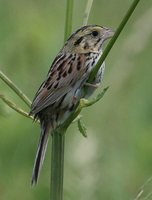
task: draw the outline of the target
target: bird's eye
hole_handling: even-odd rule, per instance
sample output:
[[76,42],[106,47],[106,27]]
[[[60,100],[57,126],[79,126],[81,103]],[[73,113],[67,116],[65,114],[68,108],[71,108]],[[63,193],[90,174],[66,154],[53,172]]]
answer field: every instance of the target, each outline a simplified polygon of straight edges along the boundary
[[98,36],[99,32],[98,34],[98,31],[93,31],[92,34],[94,37]]

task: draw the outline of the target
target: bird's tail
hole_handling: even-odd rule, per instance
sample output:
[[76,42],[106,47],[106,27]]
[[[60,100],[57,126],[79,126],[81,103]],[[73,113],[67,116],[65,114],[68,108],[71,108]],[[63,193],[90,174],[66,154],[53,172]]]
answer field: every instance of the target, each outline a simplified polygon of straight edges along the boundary
[[44,120],[41,124],[41,134],[39,143],[34,164],[32,176],[32,185],[37,183],[39,176],[42,166],[44,160],[47,147],[49,136],[49,134],[52,128],[51,127],[50,123],[49,122],[45,123]]

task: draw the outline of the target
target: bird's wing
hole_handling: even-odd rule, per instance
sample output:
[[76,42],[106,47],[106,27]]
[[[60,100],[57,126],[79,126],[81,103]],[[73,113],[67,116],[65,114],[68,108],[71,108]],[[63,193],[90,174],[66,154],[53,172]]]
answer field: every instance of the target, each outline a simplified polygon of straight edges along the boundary
[[48,106],[53,104],[57,101],[61,99],[64,95],[71,91],[71,90],[78,80],[82,79],[82,83],[83,81],[85,76],[86,66],[85,64],[86,58],[84,55],[72,54],[68,53],[70,54],[60,54],[56,57],[48,74],[47,78],[40,87],[34,98],[32,105],[31,114],[35,114],[39,112]]

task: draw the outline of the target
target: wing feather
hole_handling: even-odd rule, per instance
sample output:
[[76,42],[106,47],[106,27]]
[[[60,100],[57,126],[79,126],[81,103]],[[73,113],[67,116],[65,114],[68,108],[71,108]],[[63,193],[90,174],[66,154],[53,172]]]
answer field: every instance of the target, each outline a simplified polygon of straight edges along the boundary
[[52,105],[53,104],[57,101],[61,99],[66,93],[70,92],[78,80],[82,79],[83,76],[85,71],[84,63],[85,61],[85,56],[80,56],[76,54],[70,54],[62,55],[64,54],[59,54],[54,61],[52,66],[49,72],[46,80],[41,86],[36,94],[32,104],[31,114],[35,114],[39,112],[48,106]]

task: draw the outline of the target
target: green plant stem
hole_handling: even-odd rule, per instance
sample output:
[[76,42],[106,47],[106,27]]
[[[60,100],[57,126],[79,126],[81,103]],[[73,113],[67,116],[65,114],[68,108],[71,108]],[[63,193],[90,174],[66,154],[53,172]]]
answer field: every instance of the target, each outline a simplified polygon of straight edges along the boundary
[[65,31],[64,40],[65,42],[70,35],[72,30],[72,25],[73,11],[73,0],[67,0],[66,13],[65,27]]
[[112,39],[111,39],[103,53],[96,66],[92,71],[88,80],[88,82],[94,81],[93,80],[97,73],[100,67],[109,53],[110,51],[117,39],[123,29],[131,16],[134,11],[140,0],[134,0],[132,4],[126,13],[120,24],[117,29]]
[[5,103],[11,108],[20,114],[24,116],[33,120],[35,119],[27,113],[27,112],[20,108],[16,106],[16,104],[11,101],[3,95],[1,93],[0,96],[0,100],[1,98],[4,103]]
[[54,131],[52,135],[52,145],[51,162],[51,192],[50,197],[51,195],[51,200],[62,200],[63,198],[63,183],[64,165],[64,148],[65,130],[63,129],[58,129]]
[[86,6],[85,13],[84,11],[83,24],[84,26],[87,25],[89,16],[90,14],[91,9],[93,2],[93,0],[88,0]]
[[27,96],[12,82],[1,70],[0,72],[0,77],[13,91],[25,102],[28,107],[31,107],[31,102]]
[[[64,166],[64,151],[65,135],[66,129],[64,128],[59,128],[55,130],[54,131],[52,135],[52,143],[51,162],[51,177],[50,192],[50,196],[51,200],[62,200],[63,198],[63,184]],[[68,38],[71,33],[72,27],[73,6],[73,0],[67,0],[66,14],[65,27],[65,31],[64,42]]]

